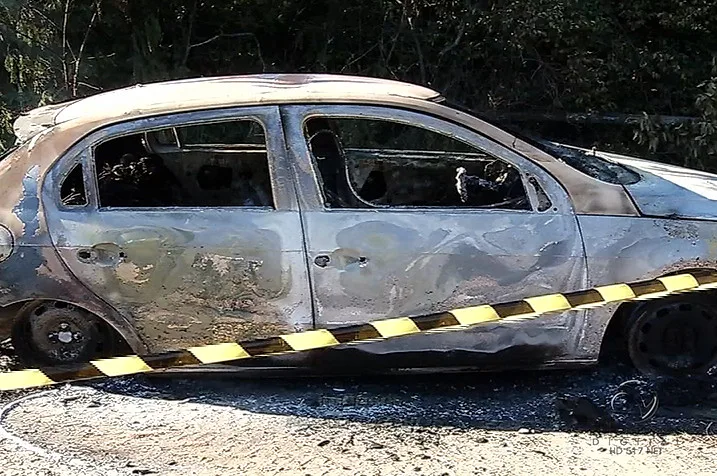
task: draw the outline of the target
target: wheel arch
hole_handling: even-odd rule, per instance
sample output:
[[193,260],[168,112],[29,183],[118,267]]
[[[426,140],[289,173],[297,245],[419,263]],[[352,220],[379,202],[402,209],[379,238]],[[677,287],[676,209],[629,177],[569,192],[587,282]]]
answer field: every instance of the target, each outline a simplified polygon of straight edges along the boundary
[[[667,298],[665,297],[653,300],[643,301],[633,301],[620,303],[612,313],[605,326],[600,339],[599,360],[607,360],[614,356],[611,351],[618,351],[623,354],[616,357],[627,359],[627,342],[624,340],[626,328],[631,318],[638,315],[647,306],[657,300]],[[692,264],[684,264],[682,268],[678,265],[670,268],[645,279],[652,279],[686,273],[710,271],[717,273],[717,265],[700,267]],[[701,296],[709,295],[717,298],[717,290],[710,290],[706,291],[698,291]],[[693,295],[698,292],[686,293],[686,295]],[[614,339],[618,340],[618,342],[610,341]]]
[[2,329],[7,329],[8,333],[14,328],[25,313],[43,303],[50,302],[59,302],[74,306],[88,312],[109,328],[118,337],[135,353],[145,353],[149,347],[141,339],[131,320],[105,305],[64,298],[43,297],[41,298],[27,299],[14,302],[0,308],[0,318],[3,322]]

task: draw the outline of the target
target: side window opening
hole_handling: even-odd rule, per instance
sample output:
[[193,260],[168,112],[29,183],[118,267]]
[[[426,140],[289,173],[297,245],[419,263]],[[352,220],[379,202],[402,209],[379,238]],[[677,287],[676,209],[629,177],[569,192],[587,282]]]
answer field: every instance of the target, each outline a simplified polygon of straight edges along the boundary
[[85,191],[83,165],[79,163],[77,163],[63,181],[60,190],[60,200],[63,206],[84,206],[88,204],[87,196]]
[[264,131],[261,125],[254,121],[233,121],[195,125],[191,125],[175,128],[176,134],[180,147],[187,149],[218,148],[229,148],[238,147],[251,149],[256,148],[265,149]]
[[540,213],[546,211],[552,207],[552,202],[546,193],[538,182],[536,178],[531,176],[528,180],[530,184],[533,188],[536,194],[538,201],[538,206],[537,208]]
[[254,120],[235,120],[169,128],[157,131],[150,131],[112,139],[97,146],[94,153],[100,202],[100,207],[124,207],[141,208],[164,207],[274,207],[266,144],[262,125]]
[[455,138],[420,127],[386,120],[359,118],[336,118],[314,117],[306,121],[304,129],[307,144],[316,164],[326,205],[331,208],[420,207],[530,209],[530,204],[519,172],[511,165],[483,151]]

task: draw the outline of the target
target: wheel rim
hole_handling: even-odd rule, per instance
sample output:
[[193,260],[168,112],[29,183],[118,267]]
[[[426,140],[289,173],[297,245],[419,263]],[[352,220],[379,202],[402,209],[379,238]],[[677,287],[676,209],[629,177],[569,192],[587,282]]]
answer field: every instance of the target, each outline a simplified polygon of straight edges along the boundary
[[640,368],[655,373],[673,374],[687,372],[700,372],[714,362],[717,357],[717,315],[705,307],[694,303],[685,302],[664,305],[652,311],[637,322],[633,332],[631,353],[636,365]]
[[93,354],[98,344],[98,332],[96,324],[85,312],[71,305],[60,302],[41,305],[33,310],[28,317],[25,327],[25,333],[31,351],[36,359],[50,363],[57,364],[70,363],[85,360]]

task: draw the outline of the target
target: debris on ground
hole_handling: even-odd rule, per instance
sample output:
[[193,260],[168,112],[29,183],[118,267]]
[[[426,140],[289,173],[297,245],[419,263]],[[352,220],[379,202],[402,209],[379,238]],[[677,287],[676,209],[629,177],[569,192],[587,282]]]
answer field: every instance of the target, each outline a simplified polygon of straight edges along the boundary
[[[708,399],[675,410],[679,393],[665,382],[643,382],[628,369],[617,367],[584,371],[506,372],[499,374],[452,374],[412,376],[303,378],[294,376],[279,379],[195,378],[191,380],[138,377],[113,379],[86,385],[67,385],[40,392],[27,392],[32,398],[4,397],[3,406],[16,401],[0,420],[0,427],[9,434],[0,445],[6,474],[95,475],[159,474],[164,475],[241,473],[246,474],[498,474],[541,471],[553,474],[584,466],[586,474],[599,474],[610,468],[624,472],[657,471],[668,474],[689,469],[691,474],[709,473],[717,449],[716,406]],[[640,407],[610,405],[621,390],[649,406],[652,389],[659,393],[659,407],[649,419],[641,419]],[[662,408],[663,396],[673,406]],[[708,385],[702,395],[710,397]]]

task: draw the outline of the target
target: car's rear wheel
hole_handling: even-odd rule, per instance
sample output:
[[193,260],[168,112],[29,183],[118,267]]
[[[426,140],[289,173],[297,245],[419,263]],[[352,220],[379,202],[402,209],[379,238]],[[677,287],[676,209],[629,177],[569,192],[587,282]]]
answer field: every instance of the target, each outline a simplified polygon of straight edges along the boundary
[[643,373],[651,375],[674,376],[683,376],[693,374],[705,374],[717,361],[717,313],[713,306],[709,306],[704,299],[682,297],[648,303],[638,308],[628,321],[627,336],[627,345],[629,357],[636,368]]
[[91,313],[74,305],[59,301],[29,303],[19,313],[12,331],[12,342],[18,356],[25,365],[59,365],[87,361],[105,352],[113,337],[107,334],[107,326]]

